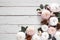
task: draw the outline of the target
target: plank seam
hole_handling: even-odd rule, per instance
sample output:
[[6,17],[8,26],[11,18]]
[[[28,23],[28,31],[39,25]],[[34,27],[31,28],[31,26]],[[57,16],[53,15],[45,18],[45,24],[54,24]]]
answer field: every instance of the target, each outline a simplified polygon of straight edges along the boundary
[[38,6],[0,6],[1,7],[40,7]]
[[1,16],[41,16],[39,15],[0,15]]
[[41,25],[39,24],[0,24],[1,25]]

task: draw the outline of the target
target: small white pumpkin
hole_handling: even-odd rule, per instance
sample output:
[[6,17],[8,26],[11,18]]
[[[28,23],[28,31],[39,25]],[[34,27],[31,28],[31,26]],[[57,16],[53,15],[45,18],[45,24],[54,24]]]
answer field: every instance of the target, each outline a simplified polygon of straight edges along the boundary
[[50,9],[52,12],[59,12],[60,11],[60,7],[58,3],[51,3],[50,5],[49,3]]
[[58,40],[60,40],[60,31],[57,31],[55,34],[55,38]]
[[21,32],[17,33],[17,40],[25,40],[26,36],[24,32]]
[[36,34],[33,35],[31,40],[41,40],[40,36],[39,36]]
[[49,36],[50,35],[46,32],[43,32],[41,38],[42,36],[42,40],[48,40]]
[[49,24],[52,26],[56,26],[58,22],[58,18],[56,17],[51,17],[49,20]]
[[46,25],[42,25],[41,27],[43,31],[47,31],[48,30],[48,26]]

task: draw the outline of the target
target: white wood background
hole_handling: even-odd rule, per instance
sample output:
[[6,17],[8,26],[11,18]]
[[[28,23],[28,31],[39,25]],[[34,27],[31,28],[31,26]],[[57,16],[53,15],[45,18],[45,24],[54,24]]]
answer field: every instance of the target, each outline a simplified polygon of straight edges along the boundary
[[35,26],[36,28],[40,27],[39,23],[40,25],[40,20],[41,20],[40,16],[37,16],[37,14],[36,9],[39,8],[40,3],[41,4],[53,3],[54,2],[60,3],[60,0],[0,0],[0,40],[17,40],[16,37],[16,33],[20,30],[22,29],[20,29],[22,25],[25,26]]

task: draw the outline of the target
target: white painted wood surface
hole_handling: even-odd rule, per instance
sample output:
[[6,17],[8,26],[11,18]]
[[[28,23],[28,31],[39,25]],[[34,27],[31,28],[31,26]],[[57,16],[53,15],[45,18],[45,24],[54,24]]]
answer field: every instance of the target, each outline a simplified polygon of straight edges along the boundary
[[18,26],[16,25],[0,25],[0,34],[5,34],[3,33],[7,34],[5,33],[10,34],[11,33],[12,34],[16,34],[18,31]]
[[45,3],[50,3],[55,2],[60,3],[60,1],[58,0],[0,0],[0,5],[3,6],[38,6],[42,3],[47,4]]
[[39,7],[0,7],[0,15],[37,15],[37,11],[35,10]]
[[16,35],[17,34],[0,34],[0,40],[17,40]]
[[37,14],[36,9],[40,7],[37,7],[41,4],[46,4],[56,2],[56,3],[60,3],[60,0],[0,0],[0,40],[18,40],[16,38],[16,34],[20,29],[21,31],[21,27],[22,25],[25,26],[35,26],[33,27],[37,28],[41,26],[39,25],[41,20],[40,16],[37,16]]
[[5,16],[0,16],[0,24],[40,24],[40,20],[38,20],[38,16],[7,16],[9,17]]

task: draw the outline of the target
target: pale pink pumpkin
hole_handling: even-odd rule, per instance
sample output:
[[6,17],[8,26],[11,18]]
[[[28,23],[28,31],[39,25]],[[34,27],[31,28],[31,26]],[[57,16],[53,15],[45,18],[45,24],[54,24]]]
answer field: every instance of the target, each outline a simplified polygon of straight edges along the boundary
[[28,27],[26,31],[27,34],[30,35],[34,35],[35,34],[35,30],[34,27]]
[[49,19],[50,15],[51,15],[50,11],[49,11],[45,9],[43,9],[42,12],[41,16],[43,20],[44,19]]
[[48,33],[52,35],[55,34],[56,30],[56,28],[52,27],[51,26],[48,30]]

